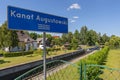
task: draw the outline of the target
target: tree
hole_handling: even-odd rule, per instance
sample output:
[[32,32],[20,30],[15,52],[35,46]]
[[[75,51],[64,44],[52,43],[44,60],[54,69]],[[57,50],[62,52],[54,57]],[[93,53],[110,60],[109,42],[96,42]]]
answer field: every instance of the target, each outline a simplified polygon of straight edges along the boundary
[[0,39],[0,48],[2,48],[3,43],[2,40],[3,42],[2,38],[3,40],[2,35],[2,30],[0,26],[0,36],[1,34]]
[[112,48],[120,48],[120,37],[114,36],[112,36],[109,41],[110,42],[105,45],[109,45],[111,49]]
[[98,37],[98,42],[97,40],[98,44],[101,44],[102,39],[100,31],[97,35]]
[[70,43],[72,42],[73,35],[72,32],[68,32],[67,37],[67,42]]
[[61,45],[61,39],[59,38],[53,38],[52,40],[52,44],[55,45]]
[[86,26],[83,26],[80,31],[80,41],[82,45],[83,43],[83,45],[87,44],[87,32],[88,30]]
[[89,30],[87,34],[87,41],[88,45],[93,46],[91,45],[95,45],[98,40],[98,33],[97,35],[96,31],[92,30]]
[[52,44],[53,37],[49,34],[46,35],[47,39],[46,44],[47,46],[51,46]]
[[103,34],[101,42],[102,44],[106,44],[104,43],[107,42],[111,39],[105,34]]
[[72,32],[68,32],[68,34],[63,34],[61,40],[61,42],[62,44],[71,43],[73,36]]
[[43,34],[37,34],[38,39],[39,38],[42,38],[43,36]]
[[77,29],[76,31],[75,29],[74,36],[78,41],[80,39],[79,35],[79,31]]
[[6,22],[1,26],[0,31],[1,34],[0,39],[0,46],[1,48],[8,47],[13,47],[18,46],[18,37],[16,31],[12,30],[8,30],[7,27],[7,22]]
[[62,44],[64,44],[69,41],[68,40],[67,34],[62,34]]
[[78,45],[78,40],[74,37],[73,36],[71,44],[72,48],[73,49],[77,49]]
[[32,39],[36,40],[37,38],[37,33],[31,33],[29,34]]

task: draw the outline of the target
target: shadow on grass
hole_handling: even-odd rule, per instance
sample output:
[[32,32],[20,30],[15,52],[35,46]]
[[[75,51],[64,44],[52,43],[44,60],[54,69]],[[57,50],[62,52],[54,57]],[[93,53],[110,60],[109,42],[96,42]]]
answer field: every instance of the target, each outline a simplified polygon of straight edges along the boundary
[[0,64],[6,63],[10,63],[10,61],[8,61],[0,60]]

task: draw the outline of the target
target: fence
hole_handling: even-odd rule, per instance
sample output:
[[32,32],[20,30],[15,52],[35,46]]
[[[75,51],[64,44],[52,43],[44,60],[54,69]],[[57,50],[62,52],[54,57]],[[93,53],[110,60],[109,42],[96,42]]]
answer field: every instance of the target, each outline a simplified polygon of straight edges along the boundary
[[[57,60],[49,62],[47,64],[47,80],[79,80],[80,79],[80,75],[78,71],[79,69],[80,71],[80,67],[77,65],[66,61],[60,60]],[[43,65],[42,65],[40,66],[39,66],[31,70],[16,78],[15,80],[43,80]]]
[[[87,64],[82,64],[79,66],[76,64],[71,63],[66,61],[60,60],[57,60],[47,63],[47,80],[120,80],[120,70],[118,69],[109,68],[105,66],[101,65],[89,64],[85,65]],[[29,71],[15,79],[16,80],[43,80],[43,65],[42,65],[40,66],[39,66]]]
[[85,68],[81,71],[83,71],[82,78],[82,80],[120,80],[120,69],[111,68],[101,65],[89,64],[85,65],[85,63],[83,67]]

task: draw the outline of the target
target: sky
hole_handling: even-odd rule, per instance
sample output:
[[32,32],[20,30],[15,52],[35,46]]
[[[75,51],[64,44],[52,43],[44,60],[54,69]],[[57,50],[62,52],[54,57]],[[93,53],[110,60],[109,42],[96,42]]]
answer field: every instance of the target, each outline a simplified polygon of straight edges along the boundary
[[89,30],[92,29],[96,31],[96,32],[100,32],[102,34],[106,33],[106,34],[110,36],[113,35],[120,36],[120,0],[0,0],[0,25],[2,25],[7,19],[7,6],[9,5],[22,8],[31,10],[35,11],[40,12],[51,14],[61,16],[68,18],[69,22],[68,27],[69,32],[73,32],[77,29],[79,32],[82,26],[87,26]]

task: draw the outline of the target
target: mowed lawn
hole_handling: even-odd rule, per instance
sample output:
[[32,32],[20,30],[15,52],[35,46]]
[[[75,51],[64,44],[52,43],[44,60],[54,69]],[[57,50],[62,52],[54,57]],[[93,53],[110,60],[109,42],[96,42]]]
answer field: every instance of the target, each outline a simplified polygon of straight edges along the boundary
[[119,68],[120,70],[120,49],[115,49],[117,50],[110,50],[109,54],[107,59],[106,66],[113,68]]
[[34,61],[42,59],[41,55],[37,54],[34,54],[30,55],[23,56],[15,57],[9,57],[3,58],[5,57],[0,58],[0,60],[2,60],[0,64],[0,69],[11,67],[17,65],[23,64]]
[[[105,63],[106,63],[105,66],[109,67],[109,68],[106,68],[103,70],[103,74],[101,75],[101,77],[103,80],[120,80],[120,49],[110,50],[106,62]],[[110,69],[111,68],[111,69]]]
[[[18,65],[27,63],[39,60],[43,59],[42,58],[41,54],[31,54],[33,55],[28,55],[16,57],[9,57],[3,58],[5,57],[0,57],[0,69],[6,68]],[[61,51],[53,52],[49,53],[50,54],[46,56],[48,57],[51,57],[63,54],[70,53],[68,52],[73,52],[76,50],[68,50],[66,51]]]

